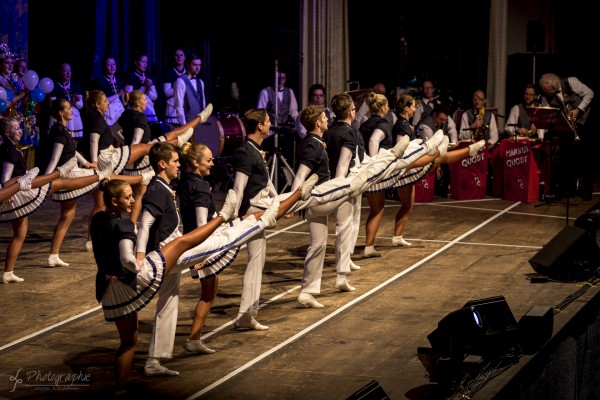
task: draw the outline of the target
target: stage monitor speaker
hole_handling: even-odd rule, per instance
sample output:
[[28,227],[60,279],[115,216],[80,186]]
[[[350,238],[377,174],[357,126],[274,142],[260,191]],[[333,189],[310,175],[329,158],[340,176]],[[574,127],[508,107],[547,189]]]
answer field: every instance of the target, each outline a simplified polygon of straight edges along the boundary
[[535,20],[530,20],[527,24],[527,31],[526,48],[527,52],[534,53],[545,52],[545,26],[543,22]]
[[477,300],[469,301],[461,308],[448,314],[438,324],[438,328],[428,335],[433,350],[443,357],[452,359],[456,362],[462,362],[466,355],[478,355],[490,360],[509,354],[517,354],[521,352],[521,345],[518,324],[503,295]]
[[594,232],[584,229],[572,226],[566,226],[553,238],[533,257],[529,261],[530,264],[537,273],[544,275],[557,280],[585,280],[597,270],[600,257],[600,250],[596,241]]
[[380,385],[377,381],[373,380],[363,387],[358,390],[346,399],[348,400],[389,400],[388,396]]
[[600,230],[600,202],[598,202],[575,220],[574,225],[579,228],[585,229],[594,233]]
[[523,350],[525,354],[531,355],[540,350],[547,341],[551,338],[553,330],[553,311],[552,307],[546,306],[534,306],[519,320],[518,324],[521,335],[523,346]]

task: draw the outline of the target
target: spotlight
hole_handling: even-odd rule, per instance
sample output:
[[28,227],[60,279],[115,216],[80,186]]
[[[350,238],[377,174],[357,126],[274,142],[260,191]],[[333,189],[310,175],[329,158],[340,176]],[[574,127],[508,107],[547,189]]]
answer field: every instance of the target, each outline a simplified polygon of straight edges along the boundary
[[429,334],[428,338],[434,351],[438,353],[443,357],[448,357],[461,362],[468,355],[478,355],[489,359],[515,352],[520,352],[520,341],[518,324],[503,295],[482,299],[469,301],[461,308],[450,313],[438,323],[438,328]]

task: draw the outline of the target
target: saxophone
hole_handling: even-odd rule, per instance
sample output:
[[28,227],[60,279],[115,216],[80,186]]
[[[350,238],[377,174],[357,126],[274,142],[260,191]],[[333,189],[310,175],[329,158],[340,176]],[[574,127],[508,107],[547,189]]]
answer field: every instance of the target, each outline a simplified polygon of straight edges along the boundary
[[[485,138],[485,134],[489,128],[489,127],[490,126],[485,124],[480,127],[474,129],[472,135],[472,140],[475,142],[486,139]],[[482,105],[477,115],[476,116],[476,120],[480,120],[482,121],[484,120],[485,112],[485,105]]]

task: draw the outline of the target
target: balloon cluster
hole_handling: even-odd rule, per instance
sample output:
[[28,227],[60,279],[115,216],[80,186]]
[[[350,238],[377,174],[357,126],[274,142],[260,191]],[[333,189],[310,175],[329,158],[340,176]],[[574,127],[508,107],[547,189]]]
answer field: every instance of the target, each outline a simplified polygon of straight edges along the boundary
[[[23,76],[23,82],[25,86],[30,92],[30,97],[36,104],[44,101],[46,95],[52,92],[54,88],[54,83],[51,78],[45,77],[40,79],[37,73],[33,70],[27,70]],[[4,113],[8,108],[8,103],[14,99],[15,94],[13,90],[0,87],[0,113]]]

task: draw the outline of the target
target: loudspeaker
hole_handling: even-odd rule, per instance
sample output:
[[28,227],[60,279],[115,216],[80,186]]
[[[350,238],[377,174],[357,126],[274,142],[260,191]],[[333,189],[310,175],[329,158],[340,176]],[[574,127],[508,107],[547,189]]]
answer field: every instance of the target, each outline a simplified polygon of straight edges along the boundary
[[527,25],[527,29],[526,50],[528,52],[534,53],[545,52],[545,26],[542,21],[530,20]]
[[600,202],[598,202],[575,220],[574,226],[596,233],[600,228]]
[[380,385],[377,381],[373,380],[363,387],[358,390],[346,399],[349,400],[389,400],[388,396]]
[[572,280],[583,280],[588,278],[597,269],[600,257],[600,250],[596,242],[594,233],[588,230],[572,226],[566,226],[553,238],[533,257],[528,261],[534,270],[539,273],[554,279],[561,280],[565,279]]
[[547,341],[551,338],[553,329],[553,312],[552,307],[546,306],[534,306],[519,320],[518,324],[521,335],[523,346],[523,350],[525,354],[531,355],[540,350]]

